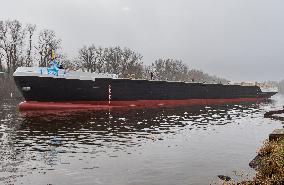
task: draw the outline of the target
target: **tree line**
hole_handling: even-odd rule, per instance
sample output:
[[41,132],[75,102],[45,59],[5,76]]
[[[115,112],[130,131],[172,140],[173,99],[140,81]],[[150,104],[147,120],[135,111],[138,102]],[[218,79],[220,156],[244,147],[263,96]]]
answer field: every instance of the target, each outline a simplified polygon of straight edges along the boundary
[[182,81],[209,82],[226,83],[227,80],[212,76],[199,70],[191,69],[181,60],[173,59],[164,59],[160,58],[156,60],[149,65],[144,64],[142,60],[143,56],[138,52],[126,47],[123,48],[119,46],[104,47],[96,46],[92,44],[88,46],[84,46],[78,50],[77,57],[70,59],[62,52],[62,40],[58,38],[53,30],[45,29],[37,31],[36,25],[32,24],[24,24],[17,20],[2,20],[0,23],[0,71],[5,71],[10,77],[17,67],[24,66],[39,66],[44,67],[48,66],[51,58],[51,51],[54,50],[56,54],[57,59],[61,62],[64,67],[76,70],[101,73],[113,73],[122,78],[132,77],[131,78],[149,79],[152,73],[154,80],[161,80]]
[[24,25],[17,20],[7,20],[5,21],[0,21],[0,71],[4,71],[11,75],[15,71],[17,67],[24,66],[31,66],[36,65],[43,66],[47,66],[50,58],[51,49],[58,50],[61,46],[61,40],[56,38],[55,32],[51,30],[45,29],[40,31],[37,36],[36,43],[35,38],[36,25],[30,24]]
[[269,86],[277,87],[280,94],[284,94],[284,79],[278,82],[276,81],[268,81],[265,83],[271,85]]

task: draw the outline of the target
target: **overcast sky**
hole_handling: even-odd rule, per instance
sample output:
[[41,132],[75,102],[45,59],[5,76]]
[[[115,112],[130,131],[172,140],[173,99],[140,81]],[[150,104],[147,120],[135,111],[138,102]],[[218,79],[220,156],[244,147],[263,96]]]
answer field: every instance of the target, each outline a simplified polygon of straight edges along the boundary
[[24,23],[33,23],[37,25],[39,30],[44,28],[53,29],[62,41],[64,51],[71,57],[76,56],[79,48],[85,45],[93,43],[97,46],[117,46],[128,47],[142,53],[144,63],[149,64],[158,58],[168,58],[182,59],[191,68],[201,69],[206,72],[235,81],[249,81],[280,80],[284,78],[284,0],[278,0],[0,0],[0,19],[17,19]]

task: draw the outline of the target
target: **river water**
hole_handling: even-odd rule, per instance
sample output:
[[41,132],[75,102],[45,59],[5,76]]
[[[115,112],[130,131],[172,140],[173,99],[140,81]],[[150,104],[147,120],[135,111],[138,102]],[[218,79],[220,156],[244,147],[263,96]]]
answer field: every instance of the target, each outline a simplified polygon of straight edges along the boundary
[[145,184],[149,185],[210,184],[218,182],[217,175],[229,175],[237,180],[247,177],[241,173],[253,175],[254,171],[247,166],[255,156],[257,151],[263,142],[274,129],[283,127],[281,121],[263,118],[263,114],[267,111],[281,108],[284,104],[284,97],[277,95],[269,101],[254,103],[248,103],[212,106],[145,109],[119,110],[100,110],[85,112],[74,111],[70,112],[19,112],[17,106],[19,102],[10,100],[0,101],[0,184],[69,184],[138,185]]

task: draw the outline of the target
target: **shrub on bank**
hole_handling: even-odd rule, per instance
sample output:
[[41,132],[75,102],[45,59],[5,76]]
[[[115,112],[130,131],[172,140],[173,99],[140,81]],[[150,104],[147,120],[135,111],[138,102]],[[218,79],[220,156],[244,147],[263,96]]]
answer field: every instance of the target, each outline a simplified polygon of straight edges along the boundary
[[252,182],[252,184],[284,184],[284,140],[279,140],[281,141],[275,141],[265,142],[263,147],[260,149],[259,154],[261,157],[260,163],[255,177]]
[[229,181],[224,181],[223,184],[226,185],[240,184],[241,185],[283,185],[284,183],[284,139],[277,141],[266,141],[260,150],[259,149],[258,156],[259,156],[258,163],[256,169],[256,174],[254,178],[252,180],[248,181],[237,182]]

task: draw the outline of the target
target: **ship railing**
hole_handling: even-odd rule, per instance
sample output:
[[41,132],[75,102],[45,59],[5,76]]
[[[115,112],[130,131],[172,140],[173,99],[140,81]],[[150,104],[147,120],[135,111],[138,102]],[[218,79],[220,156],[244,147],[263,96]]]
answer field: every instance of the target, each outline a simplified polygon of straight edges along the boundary
[[15,71],[14,75],[28,75],[43,76],[47,77],[51,76],[57,78],[55,77],[61,78],[82,79],[86,79],[105,78],[117,78],[117,75],[113,74],[103,73],[95,73],[79,71],[75,71],[66,69],[59,69],[56,73],[51,70],[47,67],[20,67]]
[[280,90],[276,87],[267,87],[269,88],[264,87],[260,87],[261,91],[264,92],[277,92]]

